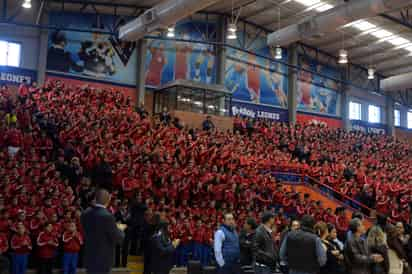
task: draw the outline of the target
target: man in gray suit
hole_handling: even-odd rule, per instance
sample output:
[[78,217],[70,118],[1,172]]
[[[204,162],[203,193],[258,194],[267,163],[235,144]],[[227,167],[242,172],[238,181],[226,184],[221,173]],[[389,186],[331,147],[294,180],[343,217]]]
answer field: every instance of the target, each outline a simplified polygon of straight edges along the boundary
[[125,227],[115,223],[115,217],[105,208],[109,205],[111,197],[107,190],[100,189],[96,191],[95,198],[95,202],[94,206],[90,207],[82,214],[81,219],[85,234],[85,265],[88,274],[110,274],[112,269],[114,258],[115,246],[122,243],[124,236],[124,231]]

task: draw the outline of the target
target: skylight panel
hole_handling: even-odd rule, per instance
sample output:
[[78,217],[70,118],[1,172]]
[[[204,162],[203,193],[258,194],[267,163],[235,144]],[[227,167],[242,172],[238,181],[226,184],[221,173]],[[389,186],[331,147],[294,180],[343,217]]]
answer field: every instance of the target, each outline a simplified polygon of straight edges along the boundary
[[351,26],[359,30],[364,31],[365,31],[376,28],[377,26],[369,22],[363,20],[359,20],[347,25],[350,26]]
[[388,42],[395,46],[398,46],[409,43],[410,41],[402,37],[398,37],[400,36],[393,38],[386,41]]
[[316,11],[321,12],[327,11],[328,10],[334,7],[334,6],[326,3],[322,5],[316,8],[315,7]]
[[294,1],[304,5],[308,7],[319,3],[322,1],[319,0],[294,0]]
[[375,37],[380,39],[390,36],[394,35],[393,33],[383,29],[377,29],[379,30],[369,33],[374,36],[375,36]]

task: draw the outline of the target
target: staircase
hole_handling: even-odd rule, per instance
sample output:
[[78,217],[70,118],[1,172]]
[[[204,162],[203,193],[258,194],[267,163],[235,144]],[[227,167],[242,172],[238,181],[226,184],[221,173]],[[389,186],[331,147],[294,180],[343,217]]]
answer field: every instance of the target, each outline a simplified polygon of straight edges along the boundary
[[130,272],[130,274],[143,274],[144,268],[144,264],[143,257],[141,256],[134,256],[130,255],[129,254],[128,259],[127,267]]

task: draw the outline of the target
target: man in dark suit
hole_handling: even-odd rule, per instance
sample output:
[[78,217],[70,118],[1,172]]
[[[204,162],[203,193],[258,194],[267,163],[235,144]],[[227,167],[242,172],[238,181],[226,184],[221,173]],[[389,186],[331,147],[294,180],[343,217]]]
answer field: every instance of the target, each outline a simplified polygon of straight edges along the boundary
[[256,229],[254,242],[253,245],[253,252],[255,264],[255,274],[268,274],[272,273],[275,269],[278,256],[276,245],[274,240],[272,236],[272,229],[274,228],[275,220],[275,215],[270,212],[265,212],[262,216],[262,224]]
[[95,198],[95,202],[93,206],[88,208],[82,215],[81,220],[85,235],[85,265],[88,274],[110,274],[113,265],[115,248],[116,244],[121,244],[124,238],[124,225],[116,225],[115,218],[106,208],[110,202],[110,195],[107,190],[100,189],[96,191]]

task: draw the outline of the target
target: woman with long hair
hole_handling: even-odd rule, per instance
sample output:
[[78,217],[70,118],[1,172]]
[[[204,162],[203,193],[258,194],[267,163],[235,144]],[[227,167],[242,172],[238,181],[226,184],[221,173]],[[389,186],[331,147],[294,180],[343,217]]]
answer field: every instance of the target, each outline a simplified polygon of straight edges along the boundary
[[156,229],[156,233],[154,235],[151,240],[151,244],[152,248],[151,247],[152,258],[159,258],[151,267],[152,273],[157,274],[168,274],[172,268],[174,263],[174,255],[176,248],[181,241],[177,239],[173,241],[170,239],[168,229],[168,223],[162,220],[158,224]]
[[391,225],[387,227],[387,233],[388,251],[389,263],[390,267],[389,270],[389,274],[396,274],[409,273],[406,271],[408,267],[407,260],[407,256],[403,248],[402,242],[399,237],[400,235],[399,231],[396,227]]
[[388,249],[387,245],[386,236],[382,229],[378,226],[373,226],[369,231],[367,239],[367,243],[371,254],[380,254],[384,259],[384,261],[379,263],[374,263],[372,266],[372,274],[389,274],[389,268]]
[[344,273],[342,264],[343,260],[343,256],[341,251],[338,248],[336,244],[329,240],[329,232],[328,225],[323,222],[319,222],[314,227],[315,231],[320,238],[326,251],[327,257],[327,261],[325,265],[321,269],[320,274],[342,274]]

